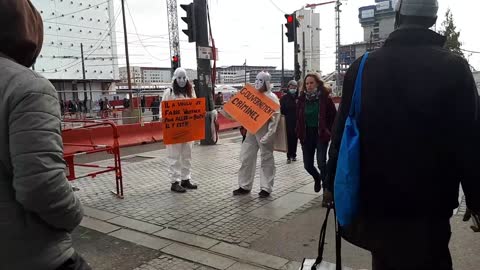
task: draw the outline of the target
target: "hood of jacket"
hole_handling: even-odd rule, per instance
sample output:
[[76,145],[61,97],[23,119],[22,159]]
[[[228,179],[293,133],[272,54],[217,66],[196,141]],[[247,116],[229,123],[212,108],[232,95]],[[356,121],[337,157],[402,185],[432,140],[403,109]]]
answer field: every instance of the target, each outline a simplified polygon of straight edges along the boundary
[[41,50],[43,41],[43,22],[40,14],[29,0],[0,0],[0,52],[23,66],[30,67],[33,65]]

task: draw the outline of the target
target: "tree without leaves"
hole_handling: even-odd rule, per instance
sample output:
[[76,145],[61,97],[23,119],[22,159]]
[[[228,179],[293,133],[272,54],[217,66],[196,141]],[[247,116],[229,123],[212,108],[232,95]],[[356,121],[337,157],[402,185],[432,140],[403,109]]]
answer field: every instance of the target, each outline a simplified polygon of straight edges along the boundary
[[442,24],[443,29],[441,31],[440,29],[440,34],[446,36],[447,40],[445,46],[448,49],[454,53],[455,53],[465,58],[463,51],[461,50],[462,42],[460,42],[460,32],[456,31],[456,27],[451,10],[449,9],[448,9],[445,16],[445,20]]

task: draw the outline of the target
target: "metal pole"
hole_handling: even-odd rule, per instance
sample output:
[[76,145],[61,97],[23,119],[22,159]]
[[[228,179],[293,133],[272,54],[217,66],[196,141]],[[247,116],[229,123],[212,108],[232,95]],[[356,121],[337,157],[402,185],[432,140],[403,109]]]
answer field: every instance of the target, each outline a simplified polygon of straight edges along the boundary
[[246,59],[245,58],[244,67],[244,84],[246,87],[247,81],[247,70],[246,65],[247,67],[246,63]]
[[133,97],[131,81],[130,67],[129,56],[127,31],[126,18],[125,10],[125,6],[124,1],[126,0],[121,0],[122,9],[123,21],[124,34],[125,50],[126,55],[127,75],[127,80],[129,91],[129,98],[131,101]]
[[88,99],[87,98],[86,80],[86,74],[85,65],[85,61],[83,47],[83,43],[81,43],[81,59],[82,67],[83,77],[84,95],[84,100]]
[[336,5],[335,12],[336,10],[336,88],[337,94],[340,94],[342,90],[341,91],[340,72],[340,33],[340,8],[341,4],[340,0],[337,0]]
[[214,109],[214,105],[212,92],[213,84],[211,76],[211,67],[209,59],[199,59],[199,51],[198,47],[210,47],[208,33],[207,4],[206,0],[194,0],[195,16],[197,55],[197,65],[198,87],[197,97],[204,97],[206,100],[206,107],[207,115],[205,121],[205,139],[200,141],[202,145],[211,145],[215,144],[212,132],[212,112]]
[[296,12],[294,12],[293,28],[294,30],[294,74],[295,80],[300,80],[299,72],[297,68],[298,62],[298,52],[297,48],[298,44],[297,37],[297,27],[296,23],[297,21],[296,16]]
[[281,57],[282,70],[281,87],[283,88],[285,85],[285,81],[284,76],[285,78],[284,61],[284,27],[285,26],[281,25],[281,43],[282,41],[281,52],[282,56]]
[[302,70],[303,78],[305,77],[307,73],[306,70],[306,63],[307,65],[306,55],[305,48],[306,50],[305,39],[305,33],[303,30],[302,35]]

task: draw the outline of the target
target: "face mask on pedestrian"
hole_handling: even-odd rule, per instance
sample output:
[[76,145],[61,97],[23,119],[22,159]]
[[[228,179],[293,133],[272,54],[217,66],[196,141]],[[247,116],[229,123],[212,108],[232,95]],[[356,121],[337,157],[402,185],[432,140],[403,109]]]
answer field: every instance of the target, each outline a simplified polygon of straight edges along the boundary
[[180,88],[182,88],[186,87],[188,80],[186,72],[183,68],[177,68],[174,73],[174,78],[177,84]]
[[269,87],[270,80],[270,76],[268,73],[264,72],[260,72],[257,76],[255,82],[255,87],[258,91],[263,93],[268,91]]
[[255,88],[261,92],[265,92],[266,90],[264,86],[265,86],[265,81],[263,79],[259,78],[257,78],[255,82]]
[[289,86],[288,92],[293,95],[297,93],[297,90],[296,86],[291,86],[293,85]]
[[187,81],[186,77],[179,77],[175,80],[177,80],[177,83],[179,87],[184,88],[186,86],[187,82]]

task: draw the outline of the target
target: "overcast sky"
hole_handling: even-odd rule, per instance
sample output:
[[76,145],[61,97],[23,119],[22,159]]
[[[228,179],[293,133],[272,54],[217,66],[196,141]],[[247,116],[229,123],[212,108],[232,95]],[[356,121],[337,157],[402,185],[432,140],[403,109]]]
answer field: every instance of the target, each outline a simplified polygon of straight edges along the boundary
[[[219,52],[219,60],[216,66],[233,65],[242,65],[246,59],[248,65],[272,65],[281,68],[281,27],[285,22],[284,14],[293,12],[306,4],[320,2],[325,2],[329,0],[313,0],[309,3],[302,0],[209,0],[213,36]],[[166,0],[125,0],[127,4],[127,20],[131,65],[170,67]],[[477,13],[480,8],[480,0],[439,0],[440,8],[437,28],[441,28],[445,12],[448,7],[452,10],[457,27],[461,32],[461,39],[464,49],[480,52],[479,21]],[[335,67],[335,32],[334,5],[327,5],[315,9],[320,13],[321,21],[321,68],[324,73],[333,71]],[[347,0],[342,7],[341,28],[341,43],[346,44],[363,40],[363,31],[358,20],[358,7],[374,4],[375,0]],[[178,7],[182,62],[182,66],[189,68],[196,68],[194,43],[188,43],[186,35],[181,30],[187,27],[180,18],[184,15],[184,10]],[[117,24],[117,35],[119,59],[120,66],[125,65],[123,38],[122,17],[118,15]],[[293,43],[285,43],[285,67],[293,70]],[[472,65],[480,71],[480,54],[466,55]],[[114,0],[116,15],[120,9],[120,0]],[[188,4],[193,0],[178,0],[178,4]]]

